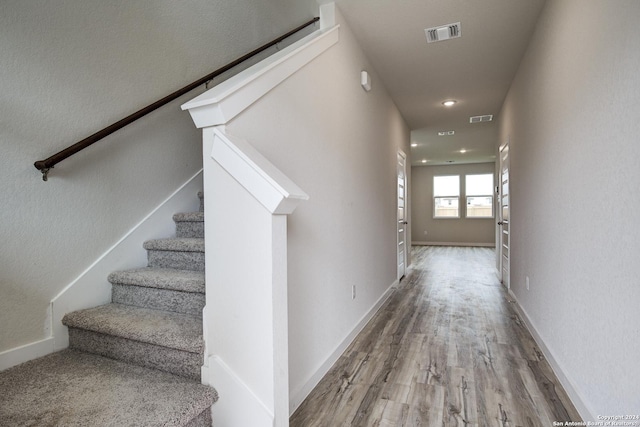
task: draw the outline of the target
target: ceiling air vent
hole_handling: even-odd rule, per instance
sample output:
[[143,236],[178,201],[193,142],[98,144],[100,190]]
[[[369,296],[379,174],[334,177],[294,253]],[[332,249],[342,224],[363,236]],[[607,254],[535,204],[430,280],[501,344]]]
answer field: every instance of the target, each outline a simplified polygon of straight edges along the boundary
[[428,43],[447,40],[453,38],[457,38],[461,36],[461,29],[460,22],[449,24],[444,26],[425,29],[426,38]]
[[470,123],[490,122],[493,118],[493,115],[482,115],[480,116],[476,116],[470,117]]

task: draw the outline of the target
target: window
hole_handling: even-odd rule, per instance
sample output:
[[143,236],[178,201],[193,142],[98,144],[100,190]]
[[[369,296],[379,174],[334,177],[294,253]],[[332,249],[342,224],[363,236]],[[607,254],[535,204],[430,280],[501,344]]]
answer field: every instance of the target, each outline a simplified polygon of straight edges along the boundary
[[459,218],[460,175],[452,175],[450,176],[434,176],[434,218]]
[[493,174],[479,174],[475,175],[466,175],[465,179],[466,195],[466,218],[493,218],[493,187],[494,179]]

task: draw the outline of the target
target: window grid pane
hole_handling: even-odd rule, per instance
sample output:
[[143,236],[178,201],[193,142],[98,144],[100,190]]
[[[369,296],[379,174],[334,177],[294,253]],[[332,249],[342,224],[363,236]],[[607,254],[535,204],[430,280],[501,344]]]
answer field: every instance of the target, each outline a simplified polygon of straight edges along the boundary
[[465,194],[468,196],[491,195],[493,192],[493,174],[473,174],[471,175],[466,175],[465,179],[466,189]]
[[459,206],[460,198],[460,175],[451,175],[449,176],[434,176],[433,183],[434,205],[433,218],[459,218],[460,214]]
[[459,197],[437,197],[434,199],[435,203],[435,207],[434,216],[437,218],[459,218]]
[[467,196],[466,216],[469,218],[493,218],[493,198],[490,196]]
[[493,218],[493,174],[478,174],[476,175],[466,175],[465,179],[466,209],[466,218]]
[[451,196],[460,196],[460,179],[459,175],[453,175],[451,176],[434,176],[434,197]]

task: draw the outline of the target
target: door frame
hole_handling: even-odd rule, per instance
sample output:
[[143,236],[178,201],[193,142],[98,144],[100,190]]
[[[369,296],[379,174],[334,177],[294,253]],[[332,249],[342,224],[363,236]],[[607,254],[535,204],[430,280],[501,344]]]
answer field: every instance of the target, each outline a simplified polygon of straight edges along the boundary
[[[407,243],[408,235],[408,191],[407,186],[408,182],[407,167],[407,156],[402,150],[398,150],[396,160],[396,235],[397,239],[396,244],[397,249],[396,254],[397,280],[400,281],[405,276],[408,265],[408,252],[409,248]],[[400,206],[400,186],[398,180],[400,176],[400,169],[401,165],[404,178],[403,193],[402,198],[403,202],[403,206]],[[402,207],[403,209],[403,224],[400,223],[399,210]],[[403,258],[402,264],[399,262],[401,254]],[[401,232],[404,232],[404,239],[401,239]]]
[[[511,199],[511,191],[512,187],[509,182],[508,192],[509,202],[506,208],[508,212],[507,217],[508,226],[507,227],[507,257],[506,259],[507,265],[505,270],[504,265],[504,248],[503,244],[504,240],[503,192],[503,171],[506,163],[507,175],[510,182],[510,151],[510,141],[508,138],[505,143],[499,147],[498,178],[499,179],[498,206],[497,242],[496,243],[498,250],[496,251],[498,268],[498,275],[501,282],[508,289],[510,289],[510,271],[511,249],[511,215],[510,211]],[[506,150],[506,162],[503,155]],[[506,271],[507,277],[505,278],[503,273]]]

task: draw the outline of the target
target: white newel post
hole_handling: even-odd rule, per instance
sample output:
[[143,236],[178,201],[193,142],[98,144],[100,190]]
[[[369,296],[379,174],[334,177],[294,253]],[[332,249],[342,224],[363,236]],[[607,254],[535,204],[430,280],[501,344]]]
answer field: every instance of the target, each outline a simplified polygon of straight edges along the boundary
[[219,426],[288,426],[289,412],[287,287],[287,217],[307,195],[248,144],[225,134],[220,127],[203,128],[206,261],[206,306],[204,316],[206,350],[203,371],[203,382],[214,386],[221,396],[213,409],[215,424]]

